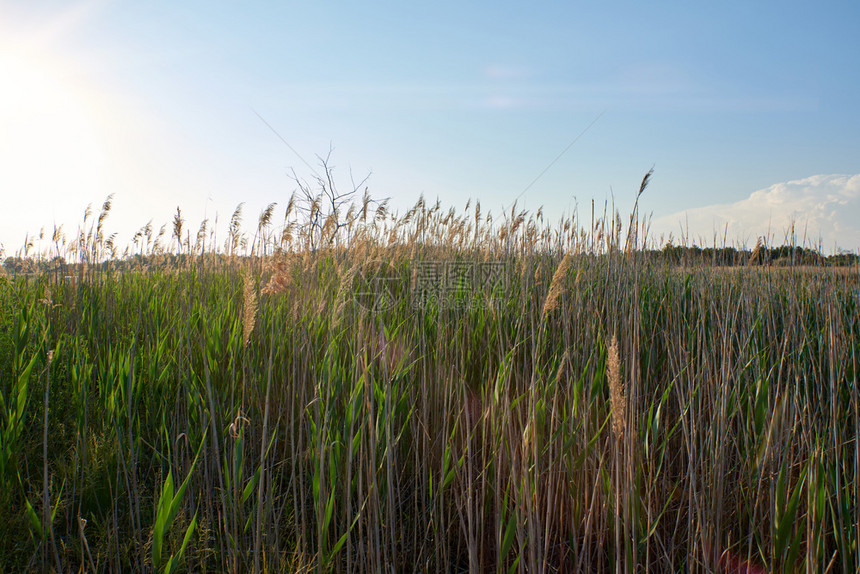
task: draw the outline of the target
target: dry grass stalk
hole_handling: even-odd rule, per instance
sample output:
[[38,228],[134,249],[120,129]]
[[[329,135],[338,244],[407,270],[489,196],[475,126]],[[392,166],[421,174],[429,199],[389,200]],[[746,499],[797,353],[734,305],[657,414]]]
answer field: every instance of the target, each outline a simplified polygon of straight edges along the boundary
[[244,277],[244,287],[243,291],[244,307],[243,319],[244,339],[244,346],[247,347],[255,325],[256,315],[258,305],[254,283],[253,279],[248,272]]
[[564,280],[570,267],[572,258],[567,253],[562,260],[553,276],[550,286],[548,294],[545,300],[543,311],[543,315],[558,308],[560,299],[564,289]]
[[762,253],[764,249],[762,239],[761,237],[758,237],[756,245],[752,252],[747,264],[749,266],[761,262],[762,258]]
[[610,390],[610,401],[612,412],[612,423],[613,433],[619,442],[623,437],[626,425],[626,390],[621,378],[620,369],[620,364],[617,338],[614,334],[607,350],[607,367],[608,379]]

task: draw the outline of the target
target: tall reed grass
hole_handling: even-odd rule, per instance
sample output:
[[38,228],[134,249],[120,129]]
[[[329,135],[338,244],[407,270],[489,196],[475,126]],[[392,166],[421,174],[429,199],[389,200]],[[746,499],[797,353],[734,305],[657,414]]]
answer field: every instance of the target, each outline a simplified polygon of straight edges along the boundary
[[[625,235],[615,212],[586,223],[574,217],[554,225],[514,208],[497,223],[477,206],[463,214],[420,203],[400,217],[366,198],[346,213],[307,205],[316,226],[291,218],[292,200],[281,231],[272,231],[272,207],[266,209],[250,246],[233,223],[223,249],[204,224],[193,242],[177,210],[171,245],[147,225],[135,239],[132,269],[115,270],[103,226],[109,200],[95,223],[68,246],[70,270],[31,278],[0,275],[0,571],[173,572],[603,572],[856,571],[860,566],[860,466],[858,374],[860,285],[856,269],[716,267],[703,260],[678,264],[648,254],[647,223],[632,216]],[[502,290],[472,282],[444,291],[452,299],[473,299],[472,305],[414,304],[417,268],[478,269],[490,262],[502,269]],[[368,306],[356,293],[384,294]]]

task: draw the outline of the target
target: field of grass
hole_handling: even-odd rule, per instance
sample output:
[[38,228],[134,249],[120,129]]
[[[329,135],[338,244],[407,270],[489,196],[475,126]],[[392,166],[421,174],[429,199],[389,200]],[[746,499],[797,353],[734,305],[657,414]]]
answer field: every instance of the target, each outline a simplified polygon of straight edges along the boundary
[[860,281],[855,270],[711,266],[706,259],[679,264],[646,255],[635,232],[622,235],[618,216],[548,225],[540,214],[511,213],[495,224],[476,208],[462,215],[421,204],[397,219],[365,202],[346,214],[320,218],[321,206],[310,204],[301,221],[274,233],[264,212],[255,237],[238,256],[238,230],[219,251],[186,235],[178,212],[172,244],[135,237],[139,265],[117,270],[98,264],[106,257],[103,218],[68,249],[80,264],[34,277],[0,276],[0,571],[136,572],[798,572],[856,572],[860,566],[860,387]]

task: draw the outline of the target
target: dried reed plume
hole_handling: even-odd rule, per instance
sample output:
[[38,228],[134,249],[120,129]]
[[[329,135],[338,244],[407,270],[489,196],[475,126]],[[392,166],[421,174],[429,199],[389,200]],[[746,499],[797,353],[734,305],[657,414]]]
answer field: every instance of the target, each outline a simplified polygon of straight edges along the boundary
[[292,283],[290,260],[286,258],[269,263],[269,267],[272,271],[272,275],[261,292],[263,295],[284,293],[288,291]]
[[256,314],[258,305],[253,279],[248,272],[244,277],[244,288],[243,292],[244,304],[243,322],[244,336],[244,347],[247,347],[250,337],[255,325]]
[[178,206],[173,221],[173,235],[177,242],[177,247],[181,249],[182,239],[182,230],[184,221],[181,216],[181,212]]
[[258,229],[262,229],[269,226],[271,222],[272,215],[277,203],[273,202],[268,205],[261,213],[258,222]]
[[608,379],[610,390],[610,403],[612,411],[612,423],[613,433],[618,441],[622,439],[624,434],[626,423],[626,391],[620,373],[620,364],[617,338],[614,334],[607,350],[607,367]]
[[564,280],[570,267],[571,261],[571,256],[567,253],[562,260],[552,278],[548,294],[545,300],[543,311],[543,316],[558,308],[560,298],[564,290]]
[[225,243],[225,248],[230,255],[234,255],[241,242],[241,232],[242,210],[244,203],[243,201],[236,208],[230,219],[230,223],[228,229],[228,237]]
[[762,238],[758,236],[757,242],[753,251],[747,263],[748,266],[758,263],[763,263],[763,254],[764,248]]

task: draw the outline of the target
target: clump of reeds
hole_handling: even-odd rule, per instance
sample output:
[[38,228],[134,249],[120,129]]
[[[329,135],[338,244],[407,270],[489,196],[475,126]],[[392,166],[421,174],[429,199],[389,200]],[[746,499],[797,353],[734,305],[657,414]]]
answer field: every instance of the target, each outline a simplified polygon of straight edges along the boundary
[[[156,554],[187,571],[636,571],[740,570],[795,571],[805,562],[809,571],[856,571],[857,507],[858,427],[856,288],[854,276],[815,274],[792,278],[760,272],[723,273],[698,260],[679,273],[672,260],[642,255],[643,237],[632,225],[624,244],[619,215],[606,212],[586,229],[573,217],[551,234],[541,219],[513,209],[500,227],[478,209],[464,217],[421,201],[401,219],[365,199],[345,212],[311,197],[297,220],[288,205],[283,233],[270,233],[271,205],[262,213],[254,242],[241,237],[241,208],[233,214],[226,243],[207,239],[211,264],[165,278],[151,261],[196,255],[177,210],[173,242],[147,225],[135,236],[137,273],[100,274],[92,237],[82,242],[93,274],[72,273],[47,284],[13,277],[0,279],[0,384],[0,517],[0,571],[32,570],[42,547],[42,570],[50,569],[53,538],[64,569],[87,570],[132,571],[151,569]],[[463,265],[477,272],[485,262],[503,263],[504,304],[464,309],[416,309],[399,297],[420,284],[412,261]],[[359,305],[364,290],[379,294],[379,279],[395,281],[392,305]],[[163,503],[158,552],[151,506],[154,492]],[[766,261],[768,250],[760,239],[754,261]],[[43,430],[30,432],[41,407]],[[201,256],[208,227],[197,233]]]

